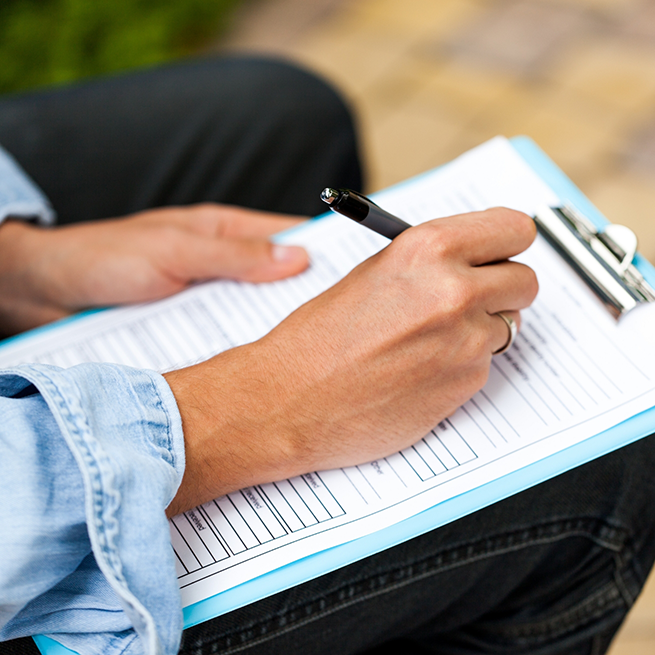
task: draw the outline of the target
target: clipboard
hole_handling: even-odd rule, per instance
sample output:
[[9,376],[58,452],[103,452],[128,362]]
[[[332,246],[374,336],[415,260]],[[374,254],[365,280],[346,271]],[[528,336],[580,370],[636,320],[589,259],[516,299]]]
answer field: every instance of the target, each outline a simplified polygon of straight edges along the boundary
[[[184,608],[183,612],[185,629],[290,588],[387,549],[451,522],[647,436],[655,430],[655,406],[584,441],[539,461],[451,499],[392,526],[344,544],[314,554],[272,571],[212,597]],[[537,145],[528,137],[516,137],[510,140],[513,147],[528,164],[561,199],[564,207],[572,207],[589,222],[596,235],[602,234],[610,223]],[[644,297],[634,302],[651,302],[648,289],[653,289],[655,284],[655,269],[638,252],[629,264],[639,275],[633,279],[643,280]],[[33,637],[40,652],[49,655],[64,655],[74,653],[48,637],[41,635]],[[603,299],[614,316],[619,316],[632,308],[629,303],[622,309]],[[629,287],[633,278],[617,273],[620,285]],[[563,256],[575,266],[564,249]],[[540,226],[543,235],[546,229]]]

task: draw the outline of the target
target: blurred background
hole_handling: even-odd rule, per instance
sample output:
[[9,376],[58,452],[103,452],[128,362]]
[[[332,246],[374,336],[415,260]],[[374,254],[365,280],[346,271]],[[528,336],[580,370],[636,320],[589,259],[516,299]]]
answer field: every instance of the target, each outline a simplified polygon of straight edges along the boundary
[[[289,58],[329,78],[349,98],[359,118],[368,173],[367,191],[373,191],[443,163],[492,136],[526,134],[533,138],[611,220],[631,226],[639,236],[641,252],[655,263],[655,0],[0,0],[0,93],[11,93],[200,54],[252,51]],[[612,655],[653,655],[655,651],[655,579],[651,581],[613,646]]]

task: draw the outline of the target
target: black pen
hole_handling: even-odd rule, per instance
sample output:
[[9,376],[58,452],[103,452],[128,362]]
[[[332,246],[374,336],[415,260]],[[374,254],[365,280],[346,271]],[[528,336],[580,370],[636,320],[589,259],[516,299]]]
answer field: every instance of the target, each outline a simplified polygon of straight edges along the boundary
[[352,190],[325,188],[321,194],[321,199],[330,206],[330,209],[355,221],[377,233],[390,239],[394,238],[411,226],[399,218],[385,211],[368,198]]

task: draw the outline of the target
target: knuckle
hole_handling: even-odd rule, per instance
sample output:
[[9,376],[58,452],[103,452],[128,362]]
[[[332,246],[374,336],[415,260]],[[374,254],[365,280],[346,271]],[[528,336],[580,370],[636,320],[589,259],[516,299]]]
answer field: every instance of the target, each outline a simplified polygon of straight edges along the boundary
[[417,238],[417,234],[418,228],[412,228],[403,232],[395,238],[392,242],[383,252],[388,253],[393,256],[402,260],[411,260],[420,255],[421,251],[421,240]]
[[489,366],[477,367],[473,372],[470,377],[470,382],[472,389],[472,395],[484,387],[488,380],[489,374]]
[[426,223],[404,232],[394,241],[394,245],[398,243],[399,254],[413,261],[430,261],[451,259],[458,253],[457,245],[452,225],[444,221]]
[[537,296],[539,289],[539,282],[535,271],[528,266],[519,263],[520,269],[518,269],[520,274],[517,280],[521,287],[523,300],[526,305],[531,304]]
[[453,318],[458,318],[469,311],[478,302],[478,291],[477,286],[472,279],[462,274],[455,274],[445,279],[440,282],[440,303],[445,314]]
[[452,259],[460,254],[461,245],[458,232],[460,227],[455,223],[451,221],[443,221],[445,222],[431,224],[424,238],[425,242],[430,247],[430,251],[436,256],[445,260]]
[[536,272],[532,269],[528,267],[528,275],[529,279],[528,286],[528,294],[531,302],[535,299],[539,291],[539,283],[538,278]]

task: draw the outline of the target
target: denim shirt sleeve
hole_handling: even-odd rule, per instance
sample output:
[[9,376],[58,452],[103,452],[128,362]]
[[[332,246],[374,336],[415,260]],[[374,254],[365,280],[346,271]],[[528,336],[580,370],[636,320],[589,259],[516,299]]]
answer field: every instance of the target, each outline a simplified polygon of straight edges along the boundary
[[182,626],[182,613],[168,526],[164,510],[177,491],[184,469],[184,446],[181,421],[173,394],[164,379],[155,372],[108,364],[83,364],[67,369],[44,365],[26,365],[0,372],[0,598],[0,641],[42,632],[78,653],[105,655],[173,655],[179,648]]
[[36,218],[41,224],[52,224],[55,218],[55,214],[48,200],[42,192],[20,167],[13,157],[0,147],[0,224],[8,217]]

